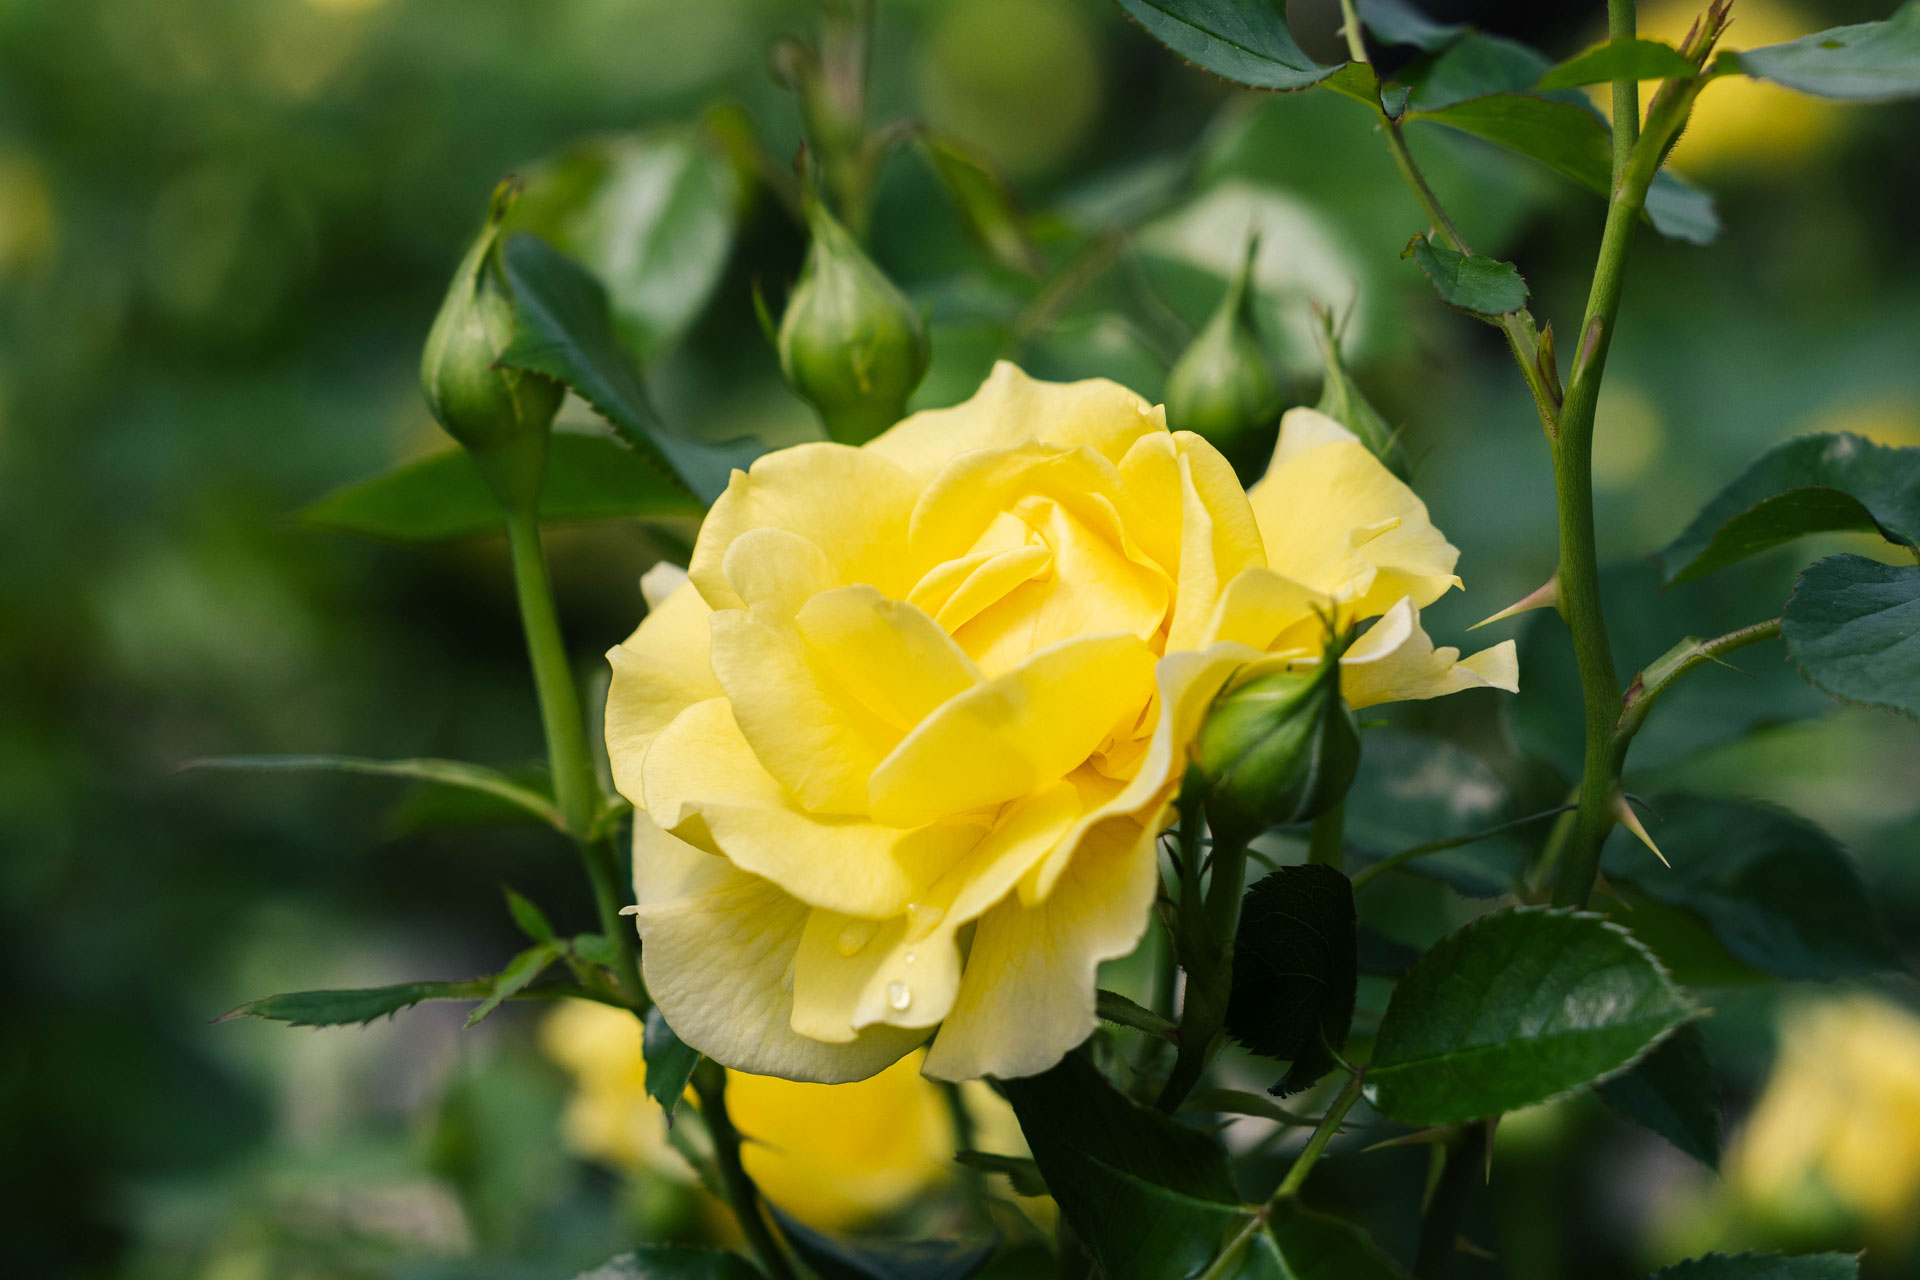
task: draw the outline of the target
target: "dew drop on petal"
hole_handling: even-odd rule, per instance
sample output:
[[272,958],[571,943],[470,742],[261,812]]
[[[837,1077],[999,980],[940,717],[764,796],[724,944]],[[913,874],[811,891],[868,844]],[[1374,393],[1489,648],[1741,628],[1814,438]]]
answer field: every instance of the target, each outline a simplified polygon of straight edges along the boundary
[[909,950],[904,954],[903,959],[904,964],[911,966],[916,962],[917,957],[915,952]]
[[910,990],[905,983],[896,981],[889,984],[887,991],[888,1004],[894,1011],[904,1011],[909,1007],[912,998]]

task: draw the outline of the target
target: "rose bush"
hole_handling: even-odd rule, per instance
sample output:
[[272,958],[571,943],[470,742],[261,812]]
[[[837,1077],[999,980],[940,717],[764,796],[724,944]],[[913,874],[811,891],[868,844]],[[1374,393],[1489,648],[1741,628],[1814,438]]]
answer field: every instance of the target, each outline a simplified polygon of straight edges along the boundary
[[1161,410],[1113,382],[1042,383],[1003,363],[969,402],[912,416],[862,447],[809,443],[767,455],[733,479],[702,525],[687,576],[612,655],[606,735],[617,787],[635,804],[634,879],[646,985],[688,1044],[733,1068],[803,1080],[844,1081],[868,1077],[932,1038],[924,1070],[942,1079],[1024,1075],[1047,1069],[1093,1028],[1097,964],[1132,950],[1145,929],[1157,884],[1157,842],[1206,708],[1229,681],[1320,659],[1327,619],[1377,619],[1342,660],[1342,692],[1354,707],[1516,682],[1511,641],[1463,660],[1425,635],[1418,611],[1455,585],[1456,551],[1433,526],[1421,501],[1333,419],[1306,409],[1288,412],[1266,477],[1246,492],[1223,457],[1197,435],[1168,432]]

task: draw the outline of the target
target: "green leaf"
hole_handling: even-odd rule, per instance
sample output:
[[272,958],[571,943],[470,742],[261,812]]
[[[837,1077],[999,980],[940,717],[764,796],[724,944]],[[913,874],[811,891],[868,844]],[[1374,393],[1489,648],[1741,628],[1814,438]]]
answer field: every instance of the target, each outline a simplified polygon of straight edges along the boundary
[[733,468],[746,468],[764,449],[751,439],[712,443],[679,435],[665,428],[650,404],[638,364],[616,336],[603,287],[585,268],[535,236],[523,232],[507,237],[500,253],[514,300],[516,333],[499,364],[531,370],[563,382],[602,415],[629,444],[670,471],[706,504],[724,491]]
[[[1269,1247],[1278,1266],[1277,1276],[1287,1280],[1406,1280],[1407,1272],[1379,1249],[1360,1229],[1340,1219],[1307,1209],[1290,1197],[1272,1204],[1263,1245]],[[1250,1280],[1275,1275],[1255,1265],[1236,1274]]]
[[1693,1024],[1680,1027],[1631,1070],[1598,1085],[1597,1093],[1615,1111],[1660,1136],[1682,1151],[1717,1171],[1722,1149],[1720,1094],[1702,1036]]
[[1270,1092],[1283,1096],[1305,1089],[1335,1067],[1333,1053],[1344,1047],[1353,1014],[1357,981],[1357,938],[1352,886],[1345,875],[1330,866],[1312,864],[1280,868],[1255,883],[1245,895],[1234,947],[1232,981],[1226,1020],[1226,1030],[1257,1054],[1290,1062],[1290,1068]]
[[997,1234],[982,1240],[945,1240],[899,1241],[856,1239],[815,1230],[769,1204],[777,1224],[798,1255],[824,1280],[967,1280],[987,1265],[1000,1243]]
[[1524,279],[1512,264],[1492,258],[1463,254],[1432,241],[1428,236],[1418,235],[1410,241],[1402,256],[1412,258],[1428,276],[1442,300],[1449,305],[1476,315],[1491,318],[1518,310],[1525,305],[1529,290]]
[[1606,848],[1604,863],[1609,879],[1699,915],[1734,957],[1764,972],[1791,979],[1834,979],[1880,972],[1898,965],[1897,956],[1854,864],[1838,843],[1816,826],[1786,812],[1752,802],[1679,795],[1654,797],[1649,830],[1672,866],[1666,866],[1628,834],[1617,832]]
[[1697,1011],[1647,950],[1620,927],[1591,914],[1523,907],[1486,915],[1436,943],[1400,981],[1382,1021],[1367,1076],[1376,1110],[1408,1124],[1448,1124],[1493,1115],[1547,1100],[1626,1068]]
[[1531,92],[1552,65],[1547,58],[1527,45],[1502,37],[1470,32],[1453,41],[1438,54],[1422,62],[1401,77],[1410,90],[1409,106],[1416,111],[1431,111],[1467,100],[1493,94],[1525,94]]
[[561,948],[557,943],[543,942],[516,955],[504,970],[490,980],[490,990],[481,1004],[470,1013],[465,1025],[468,1029],[477,1025],[506,1001],[526,988],[560,957]]
[[1857,1280],[1859,1272],[1858,1256],[1836,1253],[1797,1256],[1745,1253],[1736,1255],[1714,1254],[1687,1260],[1665,1268],[1654,1274],[1651,1280]]
[[667,1023],[659,1008],[655,1005],[646,1015],[643,1034],[643,1058],[646,1070],[646,1092],[658,1102],[664,1110],[669,1128],[673,1125],[675,1109],[687,1090],[692,1075],[702,1055],[682,1041]]
[[1339,68],[1320,65],[1299,48],[1289,29],[1283,7],[1266,0],[1117,0],[1122,10],[1157,40],[1188,61],[1236,83],[1262,89],[1299,90],[1319,84]]
[[1767,452],[1708,503],[1682,533],[1656,557],[1669,585],[1689,581],[1736,561],[1811,533],[1841,531],[1877,532],[1890,541],[1909,547],[1920,545],[1920,448],[1883,447],[1857,435],[1824,433],[1797,437]]
[[503,885],[503,891],[511,914],[517,925],[531,941],[549,943],[556,941],[556,933],[544,912],[533,902],[510,887]]
[[1209,1088],[1196,1090],[1182,1103],[1181,1110],[1225,1114],[1243,1115],[1268,1120],[1285,1126],[1312,1128],[1317,1126],[1319,1120],[1283,1108],[1269,1096],[1230,1089]]
[[1827,693],[1851,703],[1887,709],[1920,719],[1920,565],[1887,565],[1858,555],[1838,555],[1818,561],[1803,571],[1783,611],[1782,632],[1789,656],[1810,682]]
[[565,823],[550,798],[489,768],[461,761],[425,758],[385,760],[329,755],[269,755],[265,756],[213,757],[188,761],[178,766],[177,771],[208,769],[278,772],[337,772],[402,778],[478,792],[511,804],[562,831]]
[[520,198],[506,217],[506,231],[532,231],[584,265],[605,286],[615,327],[626,348],[643,364],[683,334],[702,311],[725,273],[737,230],[741,191],[734,168],[694,132],[673,130],[592,140],[572,148],[528,170]]
[[1000,1082],[1000,1087],[1016,1113],[1034,1159],[1061,1210],[1110,1280],[1153,1280],[1194,1275],[1213,1261],[1222,1243],[1250,1221],[1251,1212],[1238,1203],[1222,1146],[1218,1141],[1126,1098],[1078,1051],[1044,1074]]
[[1174,1021],[1119,993],[1100,988],[1096,993],[1096,1015],[1103,1020],[1153,1035],[1165,1037],[1172,1033],[1176,1025]]
[[759,1270],[736,1255],[703,1249],[669,1245],[644,1245],[630,1253],[619,1255],[601,1266],[579,1274],[574,1280],[765,1280]]
[[1885,21],[1838,27],[1782,44],[1743,51],[1729,57],[1741,71],[1812,95],[1858,101],[1881,101],[1920,95],[1920,2],[1911,1]]
[[1465,25],[1438,23],[1405,0],[1358,0],[1357,12],[1363,24],[1384,43],[1412,45],[1431,52],[1442,48],[1464,36],[1470,30]]
[[1003,265],[1028,274],[1038,274],[1042,266],[1041,255],[1028,230],[1027,220],[1009,185],[992,160],[960,140],[943,134],[922,132],[917,142],[947,193],[970,237]]
[[1540,91],[1564,89],[1623,79],[1638,81],[1693,76],[1694,65],[1669,44],[1645,39],[1631,39],[1603,44],[1559,64],[1541,78],[1535,88]]
[[[329,494],[299,511],[298,520],[315,527],[406,543],[435,541],[500,531],[503,515],[469,454],[461,448],[419,460]],[[539,502],[539,517],[544,524],[623,518],[698,517],[704,508],[661,469],[605,436],[555,432],[550,441],[547,479]]]
[[955,1159],[959,1163],[982,1173],[1006,1175],[1016,1195],[1036,1197],[1049,1194],[1045,1181],[1033,1159],[964,1149],[956,1152]]
[[321,1027],[347,1025],[366,1025],[425,1001],[483,999],[493,990],[490,978],[458,982],[415,982],[370,989],[320,990],[276,995],[244,1003],[214,1021],[246,1016],[286,1022],[294,1026]]
[[[1435,109],[1408,111],[1406,120],[1434,123],[1463,132],[1537,160],[1597,194],[1605,196],[1611,191],[1611,135],[1607,124],[1585,105],[1515,93],[1503,93],[1471,98]],[[1646,219],[1663,235],[1693,243],[1710,243],[1720,228],[1709,197],[1662,170],[1656,177],[1646,201]]]
[[614,940],[601,933],[585,933],[571,938],[570,946],[575,956],[588,963],[614,969],[620,962],[620,950]]

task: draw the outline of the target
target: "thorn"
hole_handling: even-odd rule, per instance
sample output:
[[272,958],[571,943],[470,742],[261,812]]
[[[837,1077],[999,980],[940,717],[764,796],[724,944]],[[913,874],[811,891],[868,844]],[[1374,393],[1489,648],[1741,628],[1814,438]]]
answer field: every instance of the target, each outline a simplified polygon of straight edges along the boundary
[[1633,904],[1616,889],[1607,879],[1603,873],[1596,873],[1594,891],[1603,894],[1618,903],[1627,910],[1633,910]]
[[1489,1249],[1474,1242],[1463,1235],[1456,1238],[1455,1247],[1456,1251],[1474,1258],[1487,1261],[1497,1261],[1497,1255]]
[[1670,870],[1672,865],[1647,832],[1635,811],[1624,795],[1616,792],[1613,804],[1615,818],[1625,826]]
[[1471,626],[1468,631],[1535,609],[1558,606],[1560,599],[1559,581],[1557,571],[1547,582],[1515,603]]
[[1484,1158],[1484,1175],[1486,1183],[1490,1185],[1493,1165],[1494,1141],[1501,1116],[1496,1114],[1487,1118],[1483,1121],[1485,1127]]
[[1436,1126],[1384,1140],[1362,1149],[1362,1154],[1389,1148],[1407,1146],[1424,1145],[1447,1141],[1455,1132],[1454,1126]]

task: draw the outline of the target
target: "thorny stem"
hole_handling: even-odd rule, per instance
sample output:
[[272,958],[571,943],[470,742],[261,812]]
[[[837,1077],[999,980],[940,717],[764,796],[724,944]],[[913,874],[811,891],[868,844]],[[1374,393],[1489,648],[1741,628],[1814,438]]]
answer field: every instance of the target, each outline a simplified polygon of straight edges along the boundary
[[760,1193],[741,1161],[741,1138],[730,1117],[725,1098],[725,1073],[715,1062],[703,1059],[695,1070],[692,1080],[703,1118],[711,1136],[723,1188],[749,1246],[764,1271],[775,1280],[796,1280],[795,1274],[763,1215]]
[[507,511],[505,524],[517,599],[532,668],[557,804],[567,831],[581,852],[592,888],[601,929],[619,950],[618,974],[626,996],[636,1008],[644,1007],[644,991],[638,971],[633,928],[620,917],[621,897],[612,840],[592,832],[601,801],[600,786],[588,745],[582,710],[559,624],[536,517],[531,509]]
[[1175,1111],[1194,1087],[1206,1067],[1213,1042],[1224,1026],[1231,985],[1232,954],[1245,878],[1246,852],[1245,841],[1214,841],[1204,895],[1201,884],[1201,851],[1202,804],[1197,772],[1190,772],[1179,799],[1182,881],[1176,942],[1180,963],[1186,974],[1185,994],[1177,1030],[1177,1048],[1174,1067],[1155,1105],[1165,1112]]
[[1782,620],[1777,618],[1747,626],[1709,640],[1687,637],[1641,671],[1627,690],[1615,732],[1616,737],[1630,739],[1638,732],[1654,702],[1682,675],[1705,662],[1722,660],[1726,654],[1779,636]]
[[1350,1076],[1271,1198],[1277,1200],[1295,1195],[1339,1128],[1346,1115],[1361,1096],[1365,1071],[1355,1071]]

